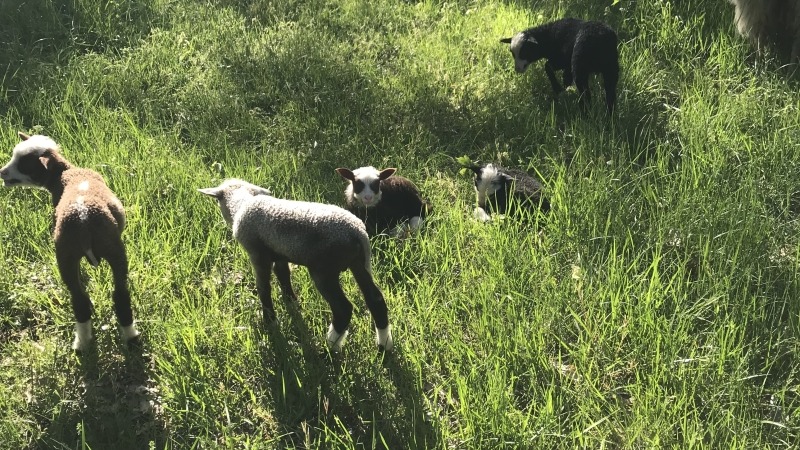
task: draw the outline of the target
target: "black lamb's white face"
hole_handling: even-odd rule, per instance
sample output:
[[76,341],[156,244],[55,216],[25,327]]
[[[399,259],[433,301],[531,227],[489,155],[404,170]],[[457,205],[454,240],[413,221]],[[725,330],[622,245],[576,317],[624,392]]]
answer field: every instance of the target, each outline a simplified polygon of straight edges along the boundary
[[352,170],[340,168],[336,170],[342,177],[350,181],[350,183],[345,191],[346,197],[354,199],[366,207],[373,207],[380,202],[382,195],[380,188],[381,181],[387,179],[395,173],[396,169],[392,168],[388,168],[380,171],[372,166],[367,166]]
[[524,32],[520,32],[512,38],[507,38],[500,41],[509,44],[510,53],[511,51],[515,64],[515,71],[518,73],[523,73],[531,63],[543,58],[539,51],[539,46],[536,40],[532,36],[527,36]]
[[380,184],[380,175],[376,168],[370,167],[363,167],[353,171],[354,179],[352,182],[352,192],[354,197],[367,207],[373,206],[379,202],[381,197]]
[[487,198],[491,197],[504,187],[506,179],[504,173],[499,170],[493,164],[489,164],[475,171],[476,175],[475,182],[475,188],[477,196],[478,205],[482,207],[486,207]]

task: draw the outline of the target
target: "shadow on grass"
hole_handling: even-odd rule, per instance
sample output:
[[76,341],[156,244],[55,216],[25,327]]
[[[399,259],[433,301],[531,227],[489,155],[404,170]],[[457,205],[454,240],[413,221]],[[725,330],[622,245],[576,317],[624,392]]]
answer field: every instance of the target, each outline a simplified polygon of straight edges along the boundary
[[290,318],[288,331],[273,326],[266,331],[269,336],[268,348],[262,355],[262,363],[272,399],[275,418],[279,424],[279,441],[282,446],[301,447],[353,446],[357,448],[435,448],[441,440],[438,432],[424,415],[425,400],[416,375],[407,359],[402,356],[402,346],[389,353],[377,353],[375,357],[366,356],[367,364],[351,363],[354,356],[347,344],[341,353],[333,354],[315,344],[322,334],[311,331],[302,316],[299,303],[288,303],[286,309]]
[[25,95],[23,86],[34,86],[38,89],[53,83],[60,83],[58,66],[66,67],[72,57],[84,53],[115,52],[127,47],[149,33],[156,17],[153,0],[110,2],[102,0],[76,1],[27,0],[0,2],[0,95],[0,100],[5,94],[10,102],[0,102],[0,114],[6,114],[9,104],[17,104],[26,124],[35,114],[22,106]]
[[36,448],[108,448],[133,449],[164,448],[168,438],[165,423],[160,410],[160,399],[153,374],[151,357],[142,344],[128,348],[119,348],[121,354],[98,354],[97,345],[93,345],[89,352],[80,356],[75,389],[79,400],[71,401],[62,398],[43,434],[31,447]]

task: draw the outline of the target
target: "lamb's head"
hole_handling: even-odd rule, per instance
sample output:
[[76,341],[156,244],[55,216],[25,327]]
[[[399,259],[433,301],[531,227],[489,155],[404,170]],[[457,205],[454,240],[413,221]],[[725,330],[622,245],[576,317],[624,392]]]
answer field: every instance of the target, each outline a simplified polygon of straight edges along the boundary
[[217,187],[197,189],[199,192],[217,199],[220,207],[221,212],[227,224],[232,227],[234,210],[241,201],[254,196],[263,195],[272,195],[269,190],[239,179],[227,179]]
[[491,164],[483,166],[472,166],[468,167],[475,173],[475,188],[477,196],[478,205],[482,208],[486,209],[487,205],[487,201],[494,202],[496,196],[500,196],[507,195],[507,187],[515,180],[511,176],[502,171],[502,169]]
[[59,153],[59,147],[51,138],[40,135],[29,136],[19,131],[18,135],[23,140],[16,145],[13,151],[11,160],[5,166],[0,169],[0,177],[6,187],[16,186],[45,187],[57,166],[63,166],[65,162]]
[[509,48],[514,58],[515,64],[515,71],[522,74],[530,64],[544,57],[543,51],[540,45],[533,36],[528,35],[524,32],[520,32],[512,38],[504,38],[499,41],[502,43],[510,44]]
[[345,191],[345,195],[348,200],[354,200],[366,207],[371,207],[376,205],[380,202],[381,198],[380,182],[390,177],[396,172],[396,168],[390,168],[379,170],[371,166],[351,170],[344,168],[337,168],[336,172],[345,179],[351,181]]

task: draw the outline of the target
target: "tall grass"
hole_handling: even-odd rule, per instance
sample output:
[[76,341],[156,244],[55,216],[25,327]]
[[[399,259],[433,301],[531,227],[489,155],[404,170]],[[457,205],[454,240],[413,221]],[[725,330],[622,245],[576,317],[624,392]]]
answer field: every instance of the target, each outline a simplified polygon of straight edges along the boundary
[[[86,356],[68,350],[73,323],[68,297],[55,267],[47,192],[22,189],[0,190],[0,352],[0,440],[6,448],[775,448],[795,446],[798,438],[798,212],[800,208],[800,98],[795,77],[767,57],[757,58],[734,33],[731,8],[724,2],[473,2],[196,0],[38,1],[0,3],[0,142],[9,156],[19,130],[48,134],[60,143],[71,162],[100,171],[125,205],[134,309],[146,337],[141,352],[121,345],[110,300],[112,285],[109,268],[86,268],[95,309],[96,345]],[[419,234],[407,240],[374,238],[375,272],[389,304],[397,348],[385,357],[375,352],[369,316],[349,275],[342,276],[356,309],[348,345],[340,355],[328,355],[323,338],[330,312],[302,268],[291,274],[300,298],[298,306],[277,302],[279,325],[263,326],[249,262],[218,215],[217,206],[195,191],[234,176],[271,188],[280,197],[340,203],[343,187],[334,167],[393,166],[420,186],[437,210]],[[600,101],[581,113],[574,89],[553,100],[541,66],[519,77],[500,37],[566,15],[604,20],[619,31],[622,72],[616,114],[608,119]],[[542,176],[553,210],[526,223],[472,221],[472,181],[460,174],[453,158],[463,156],[525,168]]]

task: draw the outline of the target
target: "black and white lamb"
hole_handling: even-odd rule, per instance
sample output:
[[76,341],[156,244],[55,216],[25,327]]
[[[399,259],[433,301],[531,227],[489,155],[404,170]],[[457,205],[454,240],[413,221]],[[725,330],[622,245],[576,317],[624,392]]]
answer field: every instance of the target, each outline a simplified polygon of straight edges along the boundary
[[[500,42],[510,44],[510,50],[514,58],[516,72],[523,73],[530,64],[541,59],[546,59],[545,71],[556,95],[574,82],[580,94],[581,106],[590,102],[589,77],[592,73],[602,73],[606,99],[606,106],[609,111],[613,110],[616,99],[616,89],[620,72],[617,44],[618,40],[615,31],[604,23],[570,18],[566,18],[525,30],[517,34],[512,38],[503,38]],[[563,70],[563,88],[559,83],[555,75],[554,70]]]
[[782,57],[789,57],[789,61],[795,63],[800,62],[800,0],[729,0],[735,7],[735,13],[734,22],[740,35],[749,39],[751,43],[759,51],[767,45],[772,45]]
[[381,170],[369,166],[352,170],[344,168],[337,168],[336,172],[349,182],[345,190],[346,209],[365,222],[368,233],[373,234],[381,233],[388,230],[392,235],[401,233],[405,224],[413,231],[420,228],[424,219],[432,209],[431,205],[423,199],[417,187],[409,179],[395,175],[396,168],[389,168]]
[[38,135],[29,136],[19,133],[22,142],[16,145],[10,162],[0,170],[0,174],[5,186],[27,186],[47,189],[52,194],[52,203],[55,208],[53,233],[57,263],[61,278],[69,290],[76,323],[75,337],[72,347],[78,351],[86,350],[92,341],[92,331],[91,320],[93,305],[81,281],[80,272],[80,262],[84,257],[95,267],[104,259],[110,264],[113,275],[114,285],[113,299],[116,316],[121,328],[123,338],[129,343],[134,342],[140,334],[134,322],[128,285],[128,262],[121,234],[125,226],[125,214],[122,204],[105,183],[101,175],[94,171],[73,166],[61,155],[59,146],[49,137]]
[[473,165],[469,167],[475,174],[475,187],[477,198],[477,205],[474,211],[475,218],[484,222],[491,220],[491,214],[510,214],[525,210],[539,209],[543,212],[549,211],[550,207],[549,201],[543,195],[543,188],[540,182],[535,178],[522,170],[498,167],[492,164],[481,166]]
[[327,343],[335,352],[340,349],[347,335],[353,309],[340,284],[340,272],[350,269],[363,295],[376,327],[377,346],[389,351],[393,345],[388,316],[388,309],[381,291],[375,283],[372,275],[370,242],[363,223],[344,209],[334,205],[281,199],[273,197],[268,190],[238,179],[228,179],[216,188],[198,189],[202,193],[217,199],[224,219],[232,229],[234,237],[245,249],[254,268],[258,294],[262,304],[264,321],[274,321],[275,313],[271,295],[270,279],[273,266],[284,297],[296,298],[291,285],[289,263],[306,266],[318,291],[331,307],[333,318],[327,333]]

